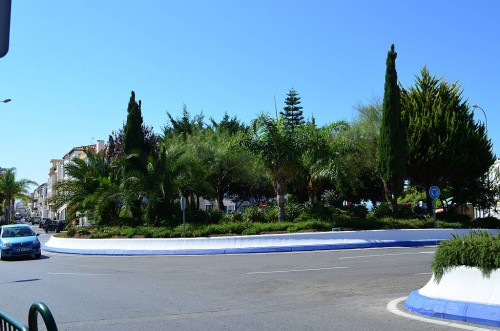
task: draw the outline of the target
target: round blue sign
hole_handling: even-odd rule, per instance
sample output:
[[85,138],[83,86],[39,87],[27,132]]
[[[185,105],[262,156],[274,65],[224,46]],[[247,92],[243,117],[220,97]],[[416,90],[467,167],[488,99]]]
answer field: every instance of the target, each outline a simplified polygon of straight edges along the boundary
[[439,187],[435,186],[431,186],[429,189],[429,195],[432,199],[436,199],[439,198],[440,194],[440,190]]

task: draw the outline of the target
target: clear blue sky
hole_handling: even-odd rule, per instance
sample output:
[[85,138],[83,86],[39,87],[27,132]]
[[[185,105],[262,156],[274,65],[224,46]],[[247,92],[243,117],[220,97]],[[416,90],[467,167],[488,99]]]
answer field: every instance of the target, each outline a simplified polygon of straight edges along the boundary
[[[50,159],[62,158],[72,147],[90,144],[99,139],[107,140],[110,133],[122,127],[131,90],[141,99],[144,122],[159,132],[167,122],[166,111],[178,118],[185,103],[192,115],[203,111],[206,118],[221,119],[225,111],[247,123],[262,112],[274,112],[274,95],[281,110],[287,91],[293,87],[300,93],[305,117],[314,116],[319,124],[342,120],[350,121],[356,116],[355,105],[383,95],[386,55],[393,42],[399,55],[396,62],[399,81],[408,88],[425,65],[433,75],[442,76],[449,82],[459,81],[470,104],[479,104],[487,114],[488,129],[496,154],[500,155],[499,107],[500,79],[499,1],[432,1],[228,0],[195,1],[125,0],[61,0],[35,1],[13,0],[9,54],[0,59],[0,99],[11,98],[12,102],[0,105],[0,167],[17,167],[17,177],[46,183]],[[478,110],[475,115],[476,121],[484,121],[484,115]]]

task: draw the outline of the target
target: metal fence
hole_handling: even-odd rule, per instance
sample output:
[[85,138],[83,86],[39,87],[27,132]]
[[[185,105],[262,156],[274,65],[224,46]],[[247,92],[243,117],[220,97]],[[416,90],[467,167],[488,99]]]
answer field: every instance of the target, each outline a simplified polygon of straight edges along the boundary
[[31,305],[29,310],[28,319],[28,327],[8,314],[1,310],[0,311],[0,331],[38,331],[38,314],[41,315],[47,330],[48,331],[58,331],[57,326],[51,312],[45,303],[41,302],[36,302]]

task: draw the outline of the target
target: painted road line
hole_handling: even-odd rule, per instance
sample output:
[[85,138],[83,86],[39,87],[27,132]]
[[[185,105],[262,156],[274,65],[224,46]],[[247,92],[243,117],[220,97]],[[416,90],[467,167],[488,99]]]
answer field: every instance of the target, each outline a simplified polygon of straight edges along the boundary
[[492,329],[480,327],[473,325],[459,324],[459,323],[442,320],[423,317],[410,314],[402,311],[398,309],[398,304],[403,301],[404,301],[409,297],[400,297],[402,298],[395,299],[391,301],[387,304],[387,310],[394,314],[399,316],[416,320],[427,323],[444,326],[452,327],[457,329],[473,331],[496,331],[499,329]]
[[394,256],[411,255],[430,254],[434,254],[434,252],[419,252],[415,253],[396,253],[382,254],[364,255],[360,256],[344,257],[343,257],[338,258],[342,260],[345,259],[351,259],[366,258],[377,257]]
[[69,275],[86,276],[101,276],[110,275],[108,274],[102,274],[84,273],[54,273],[50,272],[47,274],[52,275]]
[[265,271],[261,271],[245,273],[246,275],[263,274],[285,273],[298,272],[317,271],[329,270],[340,269],[345,269],[348,267],[329,267],[325,268],[320,268],[300,269],[285,270]]

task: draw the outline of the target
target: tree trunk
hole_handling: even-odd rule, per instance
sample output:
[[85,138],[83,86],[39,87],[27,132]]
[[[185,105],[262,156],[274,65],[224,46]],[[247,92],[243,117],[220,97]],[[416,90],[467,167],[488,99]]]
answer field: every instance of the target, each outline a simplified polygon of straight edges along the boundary
[[279,209],[278,218],[279,221],[284,221],[285,219],[285,185],[284,180],[280,177],[282,176],[278,176],[277,180],[276,178],[276,182],[277,200]]
[[310,178],[309,177],[308,184],[308,199],[311,206],[316,206],[318,203],[318,194],[317,196],[318,189],[316,184],[315,186],[315,182]]
[[225,207],[223,201],[223,194],[222,192],[218,192],[217,197],[218,210],[221,211],[225,212]]

